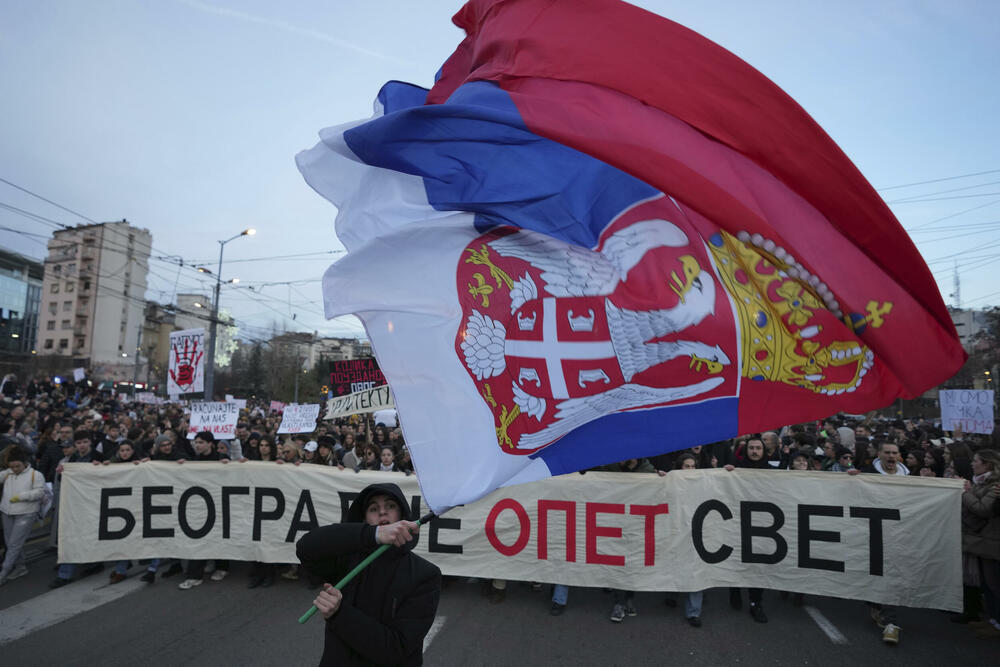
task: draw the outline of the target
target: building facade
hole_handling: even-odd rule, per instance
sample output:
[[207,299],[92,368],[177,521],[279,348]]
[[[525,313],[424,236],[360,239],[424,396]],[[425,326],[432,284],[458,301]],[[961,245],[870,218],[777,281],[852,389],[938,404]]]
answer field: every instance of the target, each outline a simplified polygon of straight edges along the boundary
[[134,227],[124,221],[85,225],[56,231],[49,242],[42,288],[36,348],[39,355],[56,355],[70,357],[89,367],[93,375],[107,379],[130,380],[136,372],[138,345],[144,320],[148,265],[151,246],[151,235],[147,230]]
[[968,351],[974,344],[977,336],[986,329],[987,322],[985,310],[964,309],[950,308],[948,309],[963,347]]
[[37,326],[44,272],[44,266],[41,262],[7,250],[0,249],[0,352],[20,354],[30,354],[36,347]]

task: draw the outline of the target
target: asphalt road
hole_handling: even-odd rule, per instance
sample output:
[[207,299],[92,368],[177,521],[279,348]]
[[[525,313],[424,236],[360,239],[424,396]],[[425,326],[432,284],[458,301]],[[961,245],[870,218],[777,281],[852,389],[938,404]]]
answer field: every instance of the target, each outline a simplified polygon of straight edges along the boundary
[[[949,622],[949,613],[922,609],[900,609],[902,640],[898,647],[884,645],[862,602],[807,597],[805,607],[796,607],[773,591],[764,592],[768,624],[754,623],[747,612],[730,609],[727,590],[707,591],[701,629],[686,625],[680,608],[668,608],[661,593],[637,593],[638,615],[618,624],[610,622],[611,594],[598,589],[571,589],[568,610],[560,617],[550,617],[548,589],[534,592],[527,583],[510,582],[504,602],[492,605],[475,580],[450,580],[442,594],[437,620],[424,652],[426,665],[634,665],[782,665],[993,665],[1000,642],[980,639],[969,628]],[[46,586],[54,576],[54,554],[46,554],[31,564],[29,575],[0,587],[0,638],[1,664],[22,667],[37,665],[167,666],[188,665],[317,665],[322,651],[322,623],[317,617],[302,626],[296,620],[310,605],[314,594],[304,583],[281,580],[269,589],[246,589],[249,565],[235,562],[229,578],[186,591],[177,590],[180,577],[142,584],[138,565],[125,582],[110,587],[107,569],[52,592]],[[20,636],[23,627],[35,627],[53,623]]]

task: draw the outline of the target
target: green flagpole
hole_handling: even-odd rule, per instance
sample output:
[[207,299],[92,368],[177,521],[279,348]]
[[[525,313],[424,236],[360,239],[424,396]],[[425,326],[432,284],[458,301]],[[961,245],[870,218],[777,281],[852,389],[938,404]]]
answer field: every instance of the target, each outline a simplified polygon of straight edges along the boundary
[[[340,590],[356,576],[360,572],[389,548],[391,545],[386,544],[379,547],[356,566],[333,587]],[[299,624],[304,624],[317,612],[317,608],[314,604],[309,610],[298,619]],[[418,526],[426,523],[436,517],[432,512],[415,521]]]

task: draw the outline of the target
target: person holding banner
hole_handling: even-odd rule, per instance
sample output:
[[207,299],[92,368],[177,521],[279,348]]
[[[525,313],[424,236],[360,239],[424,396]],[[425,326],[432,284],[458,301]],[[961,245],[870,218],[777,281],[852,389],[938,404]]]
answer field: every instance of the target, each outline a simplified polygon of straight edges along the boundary
[[[229,458],[220,454],[216,448],[214,434],[210,431],[202,431],[197,434],[193,441],[194,461],[220,461],[224,463],[229,463]],[[203,560],[191,560],[188,564],[185,580],[177,586],[182,590],[188,590],[202,584],[207,561]],[[212,581],[220,581],[227,576],[230,565],[228,560],[215,559],[216,568],[211,577]],[[178,464],[183,464],[185,459],[178,459]]]
[[[963,557],[967,560],[966,567],[976,570],[986,605],[988,624],[976,632],[983,638],[1000,638],[1000,453],[990,449],[982,449],[975,454],[972,461],[973,471],[973,483],[966,482],[966,489],[962,497],[962,531]],[[969,605],[970,591],[966,591],[966,606],[965,615],[969,616]]]
[[[297,541],[297,554],[304,567],[327,582],[313,603],[326,619],[324,650],[320,666],[367,664],[422,665],[423,639],[433,624],[440,596],[441,576],[439,568],[411,552],[418,541],[419,525],[413,521],[408,503],[398,485],[385,483],[366,486],[350,506],[343,522],[314,529]],[[337,582],[382,543],[393,546],[339,591],[328,582]]]
[[[910,474],[909,469],[902,463],[899,447],[895,442],[886,441],[880,443],[878,450],[878,458],[862,472],[893,476],[906,476]],[[884,643],[893,644],[899,644],[901,629],[896,623],[897,617],[897,611],[895,606],[866,602],[870,610],[870,614],[874,622],[882,630]],[[853,475],[860,472],[856,469],[851,469],[846,472]]]
[[[735,467],[759,469],[772,469],[767,459],[763,442],[759,435],[754,435],[747,440],[744,457],[737,460]],[[763,588],[747,588],[750,607],[750,613],[755,622],[767,624],[768,620],[763,608]],[[742,608],[742,597],[740,588],[730,588],[730,603],[733,609],[738,610]],[[723,467],[728,471],[734,470],[734,465],[727,465]]]
[[0,472],[0,518],[2,522],[3,534],[7,549],[0,570],[0,585],[11,579],[17,578],[28,573],[24,560],[22,549],[25,542],[37,517],[41,502],[45,494],[45,477],[40,473],[30,467],[27,454],[15,445],[7,455],[7,468]]

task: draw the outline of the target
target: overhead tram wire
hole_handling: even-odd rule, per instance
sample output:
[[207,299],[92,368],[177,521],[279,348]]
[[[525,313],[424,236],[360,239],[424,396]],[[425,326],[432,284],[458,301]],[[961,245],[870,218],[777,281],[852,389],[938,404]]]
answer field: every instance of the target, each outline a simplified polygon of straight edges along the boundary
[[[34,192],[0,177],[0,181],[16,189],[26,193],[60,209],[77,216],[89,223],[97,225],[102,224],[83,214],[62,205]],[[51,220],[30,212],[23,211],[24,214],[39,218],[64,229],[74,229],[74,227],[57,221]],[[149,251],[151,256],[155,253],[168,257],[173,256],[168,253],[164,253],[152,246],[152,244],[146,244],[136,241],[136,245],[144,246]],[[13,207],[9,205],[2,205],[6,208],[16,209],[18,207]]]
[[[52,225],[60,231],[77,229],[76,228],[8,204],[0,201],[0,208],[4,209],[33,221]],[[124,254],[135,251],[127,246],[114,240],[106,238],[101,243],[108,251]],[[164,262],[173,265],[183,265],[183,259],[178,255],[170,255],[164,254],[156,255],[150,254],[149,259]],[[74,241],[62,240],[65,244],[81,246],[82,241]],[[134,245],[144,247],[152,248],[152,246],[136,241]]]
[[904,228],[908,233],[922,229],[934,224],[968,213],[1000,203],[1000,199],[954,213],[916,226],[911,228]]
[[995,196],[1000,195],[1000,192],[988,192],[990,193],[985,193],[965,195],[960,195],[944,197],[918,198],[912,198],[887,202],[887,204],[907,204],[928,202],[941,201],[982,197]]
[[100,224],[92,219],[80,213],[55,202],[25,188],[0,177],[0,181],[16,189],[26,193],[43,201],[60,209],[77,216],[93,224]]
[[879,188],[875,188],[877,192],[882,192],[890,190],[899,189],[954,180],[996,173],[1000,173],[1000,169],[990,170],[953,176],[916,182]]
[[885,202],[890,204],[900,202],[904,202],[914,198],[930,197],[964,191],[971,190],[988,186],[1000,184],[1000,181],[990,181],[983,183],[938,191],[912,195],[888,202]]

